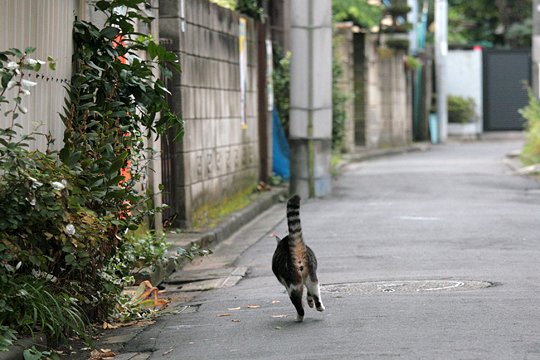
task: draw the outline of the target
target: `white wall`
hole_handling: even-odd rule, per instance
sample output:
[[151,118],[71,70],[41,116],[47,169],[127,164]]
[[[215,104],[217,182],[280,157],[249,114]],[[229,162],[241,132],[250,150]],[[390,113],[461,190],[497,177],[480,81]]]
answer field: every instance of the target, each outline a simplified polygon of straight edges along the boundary
[[477,119],[476,121],[478,134],[482,132],[483,116],[483,103],[482,60],[482,50],[452,50],[448,52],[447,65],[447,91],[448,95],[453,95],[465,97],[471,97],[475,99]]
[[[60,147],[63,136],[63,125],[58,114],[63,112],[64,98],[66,94],[64,87],[69,81],[71,77],[71,57],[73,52],[72,29],[74,19],[79,6],[79,0],[3,0],[0,15],[0,51],[6,50],[13,47],[23,50],[28,47],[34,47],[38,50],[29,57],[46,60],[49,55],[56,60],[56,71],[49,70],[46,66],[42,67],[38,78],[31,71],[26,75],[26,79],[37,82],[37,86],[30,89],[32,94],[24,98],[22,104],[28,108],[28,114],[20,116],[17,120],[23,127],[22,133],[29,133],[35,131],[42,133],[51,133],[56,140],[55,145],[56,150]],[[46,147],[46,139],[42,136],[36,136],[36,140],[31,146],[43,151]],[[11,121],[3,116],[4,108],[0,115],[0,126],[10,125]],[[6,93],[10,100],[14,95],[14,91]]]

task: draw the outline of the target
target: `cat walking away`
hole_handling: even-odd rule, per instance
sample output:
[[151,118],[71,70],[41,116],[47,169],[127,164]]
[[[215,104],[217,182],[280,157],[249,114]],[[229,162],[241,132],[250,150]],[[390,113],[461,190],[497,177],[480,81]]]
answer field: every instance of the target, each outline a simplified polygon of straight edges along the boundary
[[317,261],[314,252],[304,243],[300,220],[300,202],[301,198],[297,195],[293,195],[287,202],[287,218],[289,234],[282,239],[277,238],[278,242],[272,261],[272,268],[273,272],[281,284],[284,285],[293,304],[297,311],[297,321],[303,321],[304,315],[304,311],[302,302],[304,286],[307,288],[307,300],[308,306],[312,308],[315,306],[318,311],[324,311],[325,309],[321,299],[318,280],[316,272],[317,268]]

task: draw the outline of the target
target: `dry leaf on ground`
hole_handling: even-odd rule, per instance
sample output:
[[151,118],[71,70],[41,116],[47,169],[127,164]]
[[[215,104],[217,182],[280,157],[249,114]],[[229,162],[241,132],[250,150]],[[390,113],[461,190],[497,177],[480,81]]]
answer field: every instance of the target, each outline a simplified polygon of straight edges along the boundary
[[273,299],[272,304],[276,304],[281,302],[278,300],[274,300]]
[[116,355],[114,352],[109,349],[102,349],[98,350],[94,350],[91,352],[89,360],[94,360],[111,359],[115,357]]
[[278,315],[272,315],[272,318],[284,318],[288,316],[289,315],[284,314],[280,314]]
[[234,308],[228,308],[229,312],[230,311],[240,310],[242,308],[240,307],[236,307]]
[[232,315],[228,313],[224,313],[222,314],[218,314],[217,317],[227,317]]
[[251,304],[247,306],[248,308],[253,309],[260,308],[261,306],[259,305]]
[[230,321],[237,323],[241,322],[241,320],[235,319],[234,319]]

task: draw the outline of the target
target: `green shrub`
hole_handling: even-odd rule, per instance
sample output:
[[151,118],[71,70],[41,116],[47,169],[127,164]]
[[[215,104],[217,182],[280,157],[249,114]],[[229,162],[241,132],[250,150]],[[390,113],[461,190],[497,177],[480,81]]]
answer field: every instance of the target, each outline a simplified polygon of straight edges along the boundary
[[[10,123],[0,128],[0,268],[0,350],[5,350],[14,339],[16,333],[26,335],[35,331],[43,331],[49,339],[55,341],[74,332],[82,336],[88,330],[87,321],[105,318],[114,308],[124,283],[108,271],[107,264],[123,246],[127,229],[136,229],[145,216],[152,213],[151,195],[137,190],[136,185],[145,170],[144,138],[164,132],[174,125],[179,136],[183,134],[182,120],[170,113],[165,98],[166,91],[162,81],[153,79],[153,71],[158,65],[164,78],[172,75],[170,68],[178,69],[175,56],[154,42],[153,38],[135,32],[135,22],[149,23],[151,19],[138,12],[139,6],[146,5],[146,0],[96,1],[95,6],[106,14],[106,25],[102,30],[87,22],[75,21],[74,30],[77,51],[74,56],[75,72],[69,87],[63,119],[65,125],[64,148],[59,152],[28,151],[29,143],[37,134],[23,136],[17,133],[19,113],[27,113],[21,101],[35,83],[25,78],[29,71],[38,71],[43,62],[29,58],[32,48],[21,51],[16,49],[0,52],[0,110]],[[134,55],[139,51],[146,51],[150,60],[144,60]],[[127,179],[120,171],[128,167],[132,179]],[[124,5],[127,13],[118,13],[113,9]],[[131,61],[124,63],[123,57],[130,57]],[[116,42],[120,36],[125,42]],[[6,94],[14,94],[10,100]]]
[[380,5],[373,5],[367,0],[334,0],[332,3],[333,18],[335,22],[352,21],[357,25],[365,29],[370,29],[374,26],[378,25],[382,15],[382,9]]
[[520,113],[527,122],[526,125],[526,143],[522,149],[521,158],[522,161],[525,165],[540,164],[540,101],[534,94],[531,89],[528,89],[528,94],[529,102],[527,106],[519,111]]
[[[343,69],[338,57],[338,56],[333,55],[332,72],[332,133],[331,146],[333,151],[340,153],[342,149],[343,140],[345,135],[345,124],[347,115],[346,110],[346,103],[351,96],[343,91],[339,84],[343,76]],[[334,38],[333,49],[335,55],[336,53],[336,38]]]
[[459,96],[449,95],[447,99],[448,103],[448,121],[451,123],[469,123],[474,121],[476,115],[475,108],[475,103],[474,99],[470,97],[468,98],[461,97]]
[[396,39],[389,39],[385,40],[385,44],[388,48],[398,50],[408,51],[410,45],[410,41],[407,39],[394,38]]
[[273,72],[272,77],[274,93],[274,98],[275,106],[280,117],[281,122],[286,134],[289,134],[289,121],[290,99],[290,65],[291,53],[286,51],[275,42],[273,45]]

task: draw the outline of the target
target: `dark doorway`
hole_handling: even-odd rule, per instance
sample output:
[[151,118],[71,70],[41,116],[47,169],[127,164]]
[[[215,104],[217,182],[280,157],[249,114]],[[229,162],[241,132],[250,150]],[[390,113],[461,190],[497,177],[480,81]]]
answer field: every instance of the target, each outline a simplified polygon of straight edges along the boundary
[[528,48],[527,50],[485,50],[483,54],[484,106],[484,131],[496,131],[523,130],[524,124],[524,120],[517,111],[527,105],[528,101],[526,85],[530,83],[531,79],[531,53]]

